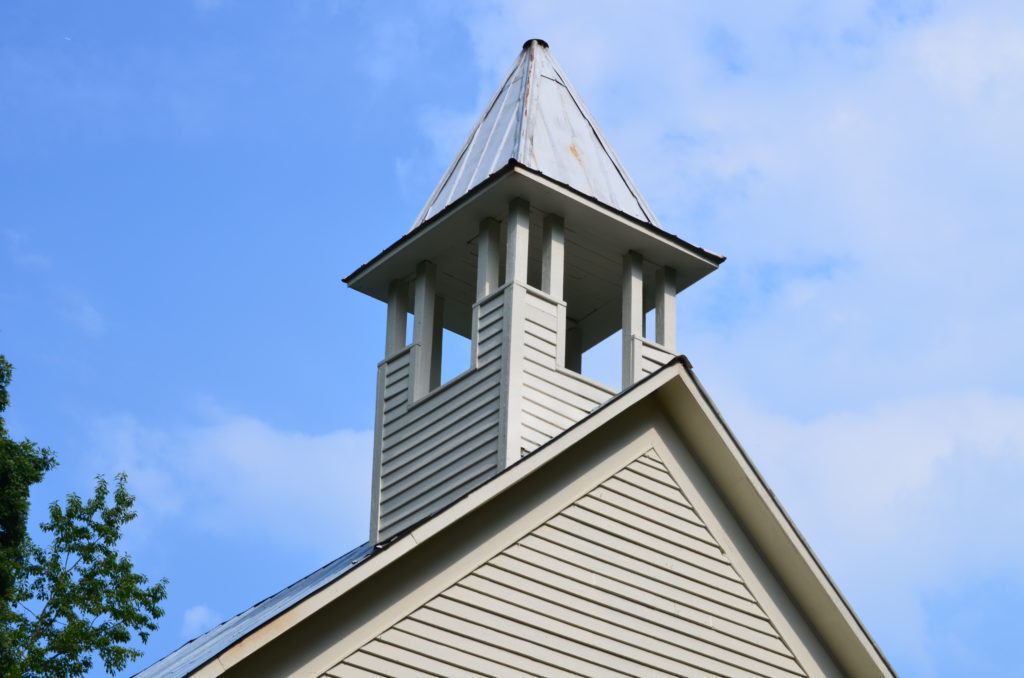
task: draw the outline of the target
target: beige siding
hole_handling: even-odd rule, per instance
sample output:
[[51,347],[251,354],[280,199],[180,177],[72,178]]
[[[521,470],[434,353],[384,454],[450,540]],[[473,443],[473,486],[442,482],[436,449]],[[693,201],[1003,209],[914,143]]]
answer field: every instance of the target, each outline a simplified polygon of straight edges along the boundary
[[638,342],[640,346],[640,368],[642,376],[646,376],[656,371],[661,367],[671,361],[676,355],[658,344],[645,339],[640,339]]
[[508,385],[501,384],[502,365],[510,360],[509,341],[519,341],[523,350],[515,352],[520,380],[518,424],[506,432],[524,454],[535,449],[577,422],[615,394],[612,390],[558,366],[559,303],[529,287],[524,298],[524,323],[508,337],[508,290],[492,295],[475,308],[475,368],[417,401],[410,401],[411,352],[407,348],[383,362],[383,392],[378,501],[379,540],[388,538],[438,510],[500,471],[503,462],[501,413],[515,406],[508,402]]
[[409,400],[410,352],[408,348],[385,362],[379,493],[379,539],[385,539],[439,510],[497,472],[500,399],[500,368],[503,343],[503,294],[494,296],[476,309],[478,341],[477,368],[462,375],[415,402]]
[[341,678],[352,676],[751,676],[778,678],[807,675],[726,556],[712,532],[654,453],[648,452],[363,646],[323,675]]
[[577,374],[559,367],[557,339],[559,306],[557,302],[531,289],[527,295],[526,323],[523,330],[524,344],[522,375],[522,388],[521,449],[524,453],[532,451],[580,420],[615,394],[613,390],[593,382]]

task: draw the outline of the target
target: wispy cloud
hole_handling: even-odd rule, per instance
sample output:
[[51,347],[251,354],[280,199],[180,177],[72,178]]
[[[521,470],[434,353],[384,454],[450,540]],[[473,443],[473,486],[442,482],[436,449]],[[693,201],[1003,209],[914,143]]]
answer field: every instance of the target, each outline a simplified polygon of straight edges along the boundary
[[190,607],[185,610],[182,616],[181,636],[185,638],[191,639],[209,630],[222,621],[222,616],[205,605],[201,604]]
[[926,675],[937,668],[929,657],[929,600],[980,581],[1019,578],[1024,569],[1024,542],[1006,536],[1019,532],[1024,500],[1016,486],[1024,474],[1024,398],[974,393],[937,397],[919,397],[877,404],[867,411],[838,411],[806,422],[733,405],[730,418],[792,517],[876,634],[891,641],[899,641],[902,652],[915,654],[919,673]]
[[336,555],[338,550],[355,544],[365,533],[368,523],[371,433],[366,431],[339,431],[318,435],[278,430],[255,418],[218,413],[202,424],[167,430],[148,427],[130,417],[107,418],[95,426],[94,443],[110,473],[125,470],[140,504],[141,527],[157,533],[168,520],[185,529],[229,539],[256,540],[285,548],[299,548],[325,559]]
[[0,229],[0,234],[6,244],[7,255],[15,265],[27,269],[46,270],[52,267],[52,260],[47,256],[31,249],[27,236],[22,232],[11,229]]
[[106,322],[103,316],[93,305],[89,300],[79,293],[66,293],[64,297],[64,301],[60,309],[63,316],[80,330],[89,335],[96,336],[102,335],[106,329]]
[[1019,180],[1024,174],[1024,141],[1018,120],[1024,103],[1024,12],[1017,3],[877,2],[857,0],[812,5],[796,0],[746,7],[685,3],[549,3],[519,0],[466,15],[482,69],[494,86],[523,37],[545,37],[669,230],[730,257],[722,270],[681,295],[680,342],[784,502],[882,642],[899,648],[904,669],[923,676],[938,673],[932,636],[942,612],[929,604],[939,592],[973,590],[989,577],[1003,577],[1024,588],[1024,549],[1012,538],[1024,508],[1016,488],[1024,474],[1024,374],[1015,367],[1024,364],[1024,271],[1017,261],[1024,246]]

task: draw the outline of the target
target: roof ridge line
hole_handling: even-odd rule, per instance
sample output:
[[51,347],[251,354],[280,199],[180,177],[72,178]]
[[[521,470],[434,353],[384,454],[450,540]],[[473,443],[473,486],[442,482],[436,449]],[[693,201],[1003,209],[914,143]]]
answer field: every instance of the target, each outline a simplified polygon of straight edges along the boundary
[[413,228],[424,222],[432,204],[439,196],[467,151],[477,136],[481,126],[493,109],[505,88],[518,69],[521,61],[526,50],[524,49],[511,68],[475,123],[471,133],[463,143],[460,149],[434,189],[426,203],[418,215],[412,227]]
[[603,133],[579,94],[565,74],[554,55],[548,52],[548,57],[554,70],[559,77],[561,83],[566,89],[571,99],[591,129],[605,153],[609,156],[613,166],[651,224],[660,227],[659,223],[653,211],[641,193]]

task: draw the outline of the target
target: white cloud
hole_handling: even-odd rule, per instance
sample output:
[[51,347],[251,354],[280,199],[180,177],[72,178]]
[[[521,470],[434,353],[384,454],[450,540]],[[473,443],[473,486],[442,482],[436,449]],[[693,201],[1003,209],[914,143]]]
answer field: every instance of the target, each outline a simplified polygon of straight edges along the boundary
[[1024,506],[1017,488],[1024,479],[1024,334],[1023,205],[1018,184],[1024,173],[1024,137],[1019,130],[1024,101],[1024,6],[1005,2],[786,2],[745,6],[681,3],[553,3],[519,0],[465,16],[491,89],[525,37],[545,37],[665,225],[690,241],[730,256],[723,269],[680,296],[680,343],[803,531],[881,640],[894,643],[917,675],[933,672],[928,646],[935,613],[925,602],[936,592],[963,589],[996,575],[1024,583],[1024,549],[1015,538]]
[[61,312],[66,319],[88,335],[95,336],[102,335],[106,329],[106,322],[102,314],[83,295],[76,293],[68,293],[64,295],[64,300]]
[[806,422],[744,407],[737,400],[728,407],[731,423],[791,516],[876,636],[898,644],[903,654],[916,656],[915,672],[926,676],[932,669],[927,650],[929,627],[927,603],[932,596],[965,588],[988,579],[1019,578],[1024,570],[1024,542],[1011,536],[1019,533],[1024,499],[1017,487],[1024,476],[1024,398],[973,393],[939,397],[920,397],[878,404],[863,412],[835,412]]
[[319,435],[278,430],[252,417],[216,413],[202,424],[169,430],[151,429],[128,417],[105,419],[96,426],[94,444],[110,474],[124,469],[139,503],[140,528],[157,534],[170,521],[183,529],[230,540],[266,542],[270,546],[301,549],[322,559],[336,556],[338,551],[356,544],[367,532],[372,438],[371,432],[342,430]]
[[0,228],[0,234],[5,242],[7,252],[13,262],[22,268],[36,270],[47,270],[53,267],[52,260],[47,256],[30,249],[28,237],[22,232],[6,228]]
[[1024,85],[1019,80],[1019,75],[1024,68],[1024,26],[1013,12],[998,12],[972,13],[968,11],[965,15],[937,21],[920,31],[911,46],[921,71],[936,90],[954,97],[964,106],[985,105],[988,99],[1000,89],[1011,87],[1020,92]]
[[[1024,311],[1015,290],[1024,288],[1024,272],[1013,255],[1024,248],[1024,210],[1014,178],[1024,175],[1024,140],[1017,119],[1024,104],[1024,63],[1015,57],[1021,10],[987,13],[984,3],[958,13],[943,7],[849,2],[812,10],[797,2],[736,12],[725,6],[695,8],[675,3],[633,5],[516,2],[497,12],[471,16],[481,66],[496,74],[511,61],[509,51],[523,35],[544,34],[666,225],[687,239],[730,256],[722,270],[681,297],[697,316],[684,334],[702,336],[685,349],[735,356],[743,372],[767,389],[800,363],[821,383],[845,383],[851,399],[874,399],[879,375],[888,374],[886,389],[904,381],[905,394],[933,385],[938,363],[952,380],[966,386],[982,378],[1005,381],[1005,365],[1024,363]],[[984,82],[976,107],[951,101],[941,74],[923,55],[945,48],[966,82]],[[728,69],[706,38],[727,31],[748,66],[739,76]]]
[[185,610],[182,616],[181,636],[185,638],[191,639],[209,630],[222,621],[222,616],[205,605],[202,604],[191,607]]

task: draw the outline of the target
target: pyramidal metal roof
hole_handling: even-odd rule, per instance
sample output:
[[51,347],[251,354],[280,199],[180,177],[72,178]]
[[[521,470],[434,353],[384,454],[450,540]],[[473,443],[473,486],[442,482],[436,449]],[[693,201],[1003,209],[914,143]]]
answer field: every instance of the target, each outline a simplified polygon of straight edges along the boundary
[[418,217],[413,228],[439,213],[512,160],[562,183],[619,211],[654,225],[658,223],[652,211],[624,169],[593,118],[551,54],[546,41],[534,39],[526,42],[516,62]]

